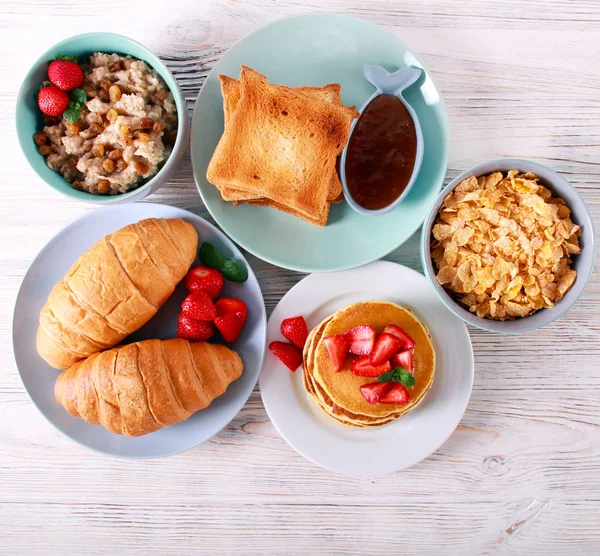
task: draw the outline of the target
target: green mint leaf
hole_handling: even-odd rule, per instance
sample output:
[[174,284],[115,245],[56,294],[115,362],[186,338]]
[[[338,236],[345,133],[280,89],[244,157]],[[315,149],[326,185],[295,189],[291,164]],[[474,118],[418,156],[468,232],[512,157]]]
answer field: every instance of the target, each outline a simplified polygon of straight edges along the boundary
[[224,259],[221,265],[220,269],[223,274],[225,278],[233,282],[243,282],[247,280],[248,276],[248,272],[245,266],[240,265],[234,261],[228,259]]
[[76,103],[80,105],[83,105],[87,100],[87,95],[86,93],[83,89],[79,88],[78,89],[74,89],[71,93],[71,100]]
[[67,122],[72,123],[76,122],[79,118],[79,110],[75,108],[69,108],[63,112],[63,117]]
[[413,387],[415,383],[415,377],[409,372],[407,370],[400,367],[395,367],[391,372],[393,375],[392,380],[395,382],[399,382],[406,387]]
[[387,382],[394,379],[393,378],[394,374],[394,370],[392,370],[382,374],[377,378],[378,382]]
[[212,268],[219,269],[223,262],[223,258],[221,254],[211,243],[207,242],[203,242],[200,248],[199,252],[199,256],[202,263],[203,264]]
[[75,102],[71,101],[70,101],[68,105],[69,108],[77,108],[77,106]]

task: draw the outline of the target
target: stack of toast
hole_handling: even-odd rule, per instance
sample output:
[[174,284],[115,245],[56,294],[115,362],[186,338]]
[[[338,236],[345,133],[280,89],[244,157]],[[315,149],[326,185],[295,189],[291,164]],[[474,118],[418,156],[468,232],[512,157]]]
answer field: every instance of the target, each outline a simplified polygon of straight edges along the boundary
[[254,205],[273,207],[318,226],[326,225],[331,204],[343,200],[342,187],[336,171],[336,159],[347,143],[353,119],[359,116],[356,110],[341,104],[340,85],[332,84],[321,87],[303,87],[293,88],[269,83],[264,76],[243,65],[239,80],[221,75],[224,115],[224,132],[216,148],[207,170],[207,180],[218,188],[223,200]]

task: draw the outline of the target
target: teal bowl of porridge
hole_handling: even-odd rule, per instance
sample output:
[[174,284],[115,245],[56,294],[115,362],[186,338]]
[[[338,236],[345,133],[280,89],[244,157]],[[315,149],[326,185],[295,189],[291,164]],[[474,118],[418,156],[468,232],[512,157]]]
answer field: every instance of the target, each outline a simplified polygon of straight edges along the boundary
[[[116,204],[140,200],[156,190],[171,179],[185,151],[189,138],[189,122],[184,98],[172,74],[159,58],[142,45],[124,36],[110,33],[88,33],[69,38],[55,45],[41,55],[26,76],[17,99],[16,116],[17,135],[23,152],[30,165],[40,178],[55,190],[71,198],[94,204]],[[85,77],[82,87],[86,97],[76,122],[69,122],[63,117],[51,118],[43,115],[38,106],[36,95],[42,83],[48,81],[48,63],[59,56],[74,56],[83,69]]]

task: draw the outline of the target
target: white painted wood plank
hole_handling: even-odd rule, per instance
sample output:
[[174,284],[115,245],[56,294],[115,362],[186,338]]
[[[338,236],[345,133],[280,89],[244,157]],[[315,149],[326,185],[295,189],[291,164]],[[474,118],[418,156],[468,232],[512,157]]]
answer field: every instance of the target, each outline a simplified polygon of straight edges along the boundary
[[[163,506],[80,503],[68,506],[55,502],[45,505],[15,504],[9,510],[0,504],[0,517],[15,528],[8,538],[15,549],[39,555],[73,553],[74,547],[93,547],[93,554],[113,554],[117,551],[127,554],[259,554],[382,554],[387,555],[416,554],[415,535],[428,540],[418,547],[418,554],[435,556],[444,554],[572,554],[573,542],[560,533],[572,532],[578,535],[579,553],[593,555],[596,545],[591,532],[598,523],[588,514],[577,520],[574,516],[585,512],[585,503],[560,504],[541,499],[527,499],[517,502],[463,502],[434,504],[425,500],[389,508],[373,506],[244,505],[240,506],[196,504]],[[557,539],[549,538],[544,532],[551,529],[557,532]],[[435,505],[435,517],[430,514]]]
[[[257,390],[237,418],[210,442],[185,454],[151,462],[120,461],[93,454],[71,443],[47,424],[28,399],[16,372],[11,350],[10,323],[17,290],[28,265],[50,236],[91,208],[60,197],[37,179],[21,154],[14,134],[14,104],[21,79],[40,52],[64,37],[90,29],[120,32],[139,40],[163,56],[183,87],[190,110],[205,76],[223,52],[241,36],[278,17],[315,10],[340,12],[365,18],[402,37],[432,71],[443,92],[450,116],[452,143],[447,180],[474,163],[499,156],[520,156],[545,162],[565,175],[580,191],[600,225],[600,3],[595,0],[405,1],[284,0],[144,1],[4,0],[0,5],[0,146],[3,161],[0,185],[0,545],[0,554],[125,553],[298,553],[547,554],[600,553],[600,389],[600,292],[599,267],[575,308],[558,322],[517,339],[470,329],[476,356],[476,376],[471,402],[459,428],[436,454],[407,471],[383,478],[347,478],[316,467],[291,450],[270,425]],[[186,158],[170,185],[148,199],[187,208],[207,217],[192,180],[190,160]],[[250,257],[264,292],[268,312],[301,276]],[[420,269],[417,235],[386,258]]]

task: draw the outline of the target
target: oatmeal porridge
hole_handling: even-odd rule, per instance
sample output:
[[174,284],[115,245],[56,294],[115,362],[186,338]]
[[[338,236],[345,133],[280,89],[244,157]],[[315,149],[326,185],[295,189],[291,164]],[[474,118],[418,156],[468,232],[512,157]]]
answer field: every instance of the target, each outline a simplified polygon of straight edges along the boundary
[[77,121],[70,122],[64,117],[54,118],[46,117],[44,129],[33,137],[41,154],[47,157],[47,166],[63,175],[75,188],[94,194],[112,195],[126,192],[136,188],[156,174],[169,156],[176,138],[177,128],[177,110],[172,94],[162,78],[143,61],[115,54],[94,53],[82,67],[85,77],[82,88],[87,98],[81,107]]

